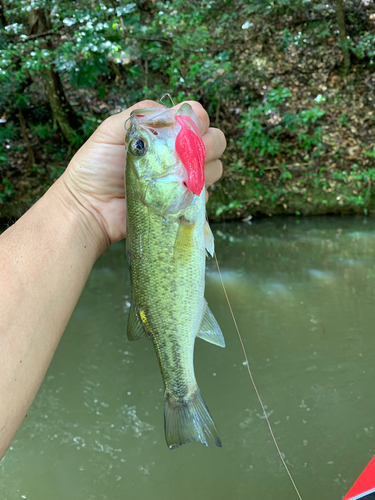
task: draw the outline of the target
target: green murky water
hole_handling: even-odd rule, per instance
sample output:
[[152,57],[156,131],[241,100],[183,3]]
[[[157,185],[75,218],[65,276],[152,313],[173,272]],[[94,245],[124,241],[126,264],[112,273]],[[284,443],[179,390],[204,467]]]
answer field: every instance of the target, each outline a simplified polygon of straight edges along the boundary
[[[213,261],[208,261],[206,297],[225,334],[227,349],[222,349],[197,339],[195,354],[197,380],[219,430],[223,443],[222,449],[192,443],[172,453],[164,444],[162,386],[153,347],[146,340],[130,344],[125,336],[130,290],[123,242],[106,251],[95,266],[36,399],[0,466],[0,499],[5,500],[145,500],[229,500],[292,500],[297,498],[280,462],[243,363],[243,357]],[[214,226],[217,252],[227,290],[248,352],[252,369],[280,446],[304,500],[324,500],[341,499],[375,452],[375,220],[358,218],[317,218],[308,220],[280,219]]]

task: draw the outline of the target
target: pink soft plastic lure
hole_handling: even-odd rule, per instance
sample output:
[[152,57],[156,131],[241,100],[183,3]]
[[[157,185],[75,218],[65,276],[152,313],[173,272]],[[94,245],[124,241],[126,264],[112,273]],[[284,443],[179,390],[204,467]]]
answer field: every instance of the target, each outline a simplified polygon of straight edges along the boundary
[[[178,115],[174,117],[181,126],[181,129],[177,136],[175,144],[176,151],[185,167],[187,172],[187,176],[186,187],[198,197],[201,193],[205,183],[204,172],[204,159],[206,155],[206,151],[197,126],[191,118],[183,115]],[[193,130],[187,125],[190,124]]]

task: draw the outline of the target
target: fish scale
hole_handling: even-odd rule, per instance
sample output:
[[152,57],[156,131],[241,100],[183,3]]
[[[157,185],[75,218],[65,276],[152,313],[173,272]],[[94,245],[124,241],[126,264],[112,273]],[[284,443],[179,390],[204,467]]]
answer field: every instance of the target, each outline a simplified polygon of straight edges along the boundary
[[[165,385],[171,388],[179,386],[178,396],[183,398],[184,393],[192,392],[192,386],[196,386],[193,365],[193,350],[195,338],[199,327],[199,314],[190,314],[195,309],[202,312],[204,300],[204,283],[205,261],[204,251],[196,245],[188,262],[181,262],[178,266],[174,259],[174,246],[179,228],[179,224],[165,221],[145,207],[136,207],[141,204],[136,198],[128,201],[129,218],[128,239],[132,265],[132,292],[139,311],[144,311],[147,321],[151,326],[146,331],[155,346]],[[203,220],[195,223],[196,240],[203,239]],[[142,246],[141,256],[139,256],[139,242],[143,234],[149,234]],[[177,372],[181,375],[177,378],[173,375]],[[201,204],[205,202],[202,196]]]

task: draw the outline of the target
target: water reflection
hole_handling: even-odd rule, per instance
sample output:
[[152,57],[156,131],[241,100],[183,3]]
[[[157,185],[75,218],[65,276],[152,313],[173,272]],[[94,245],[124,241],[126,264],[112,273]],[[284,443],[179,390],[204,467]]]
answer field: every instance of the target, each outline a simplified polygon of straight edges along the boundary
[[[291,500],[295,495],[271,441],[267,426],[248,378],[241,351],[222,290],[214,261],[208,261],[206,297],[224,332],[227,348],[223,350],[197,339],[195,354],[197,379],[223,440],[223,450],[191,444],[171,453],[164,443],[161,380],[152,346],[146,340],[130,344],[125,337],[130,292],[123,241],[106,252],[96,264],[34,404],[0,466],[0,499],[58,500],[187,499],[244,500],[249,498]],[[375,399],[373,395],[375,338],[373,334],[375,287],[375,220],[356,218],[321,218],[300,220],[291,218],[212,226],[223,277],[248,353],[253,373],[280,445],[305,500],[342,498],[356,477],[375,452]]]

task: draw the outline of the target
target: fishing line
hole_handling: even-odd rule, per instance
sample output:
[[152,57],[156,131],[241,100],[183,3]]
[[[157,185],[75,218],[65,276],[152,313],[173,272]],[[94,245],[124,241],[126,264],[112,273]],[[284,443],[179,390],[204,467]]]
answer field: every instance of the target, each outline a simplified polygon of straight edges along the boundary
[[262,409],[264,416],[268,425],[270,433],[282,463],[298,496],[299,500],[302,500],[302,497],[298,489],[287,465],[280,450],[264,405],[259,393],[252,374],[249,363],[248,358],[244,344],[232,309],[225,286],[223,280],[219,264],[217,258],[215,251],[214,255],[218,271],[223,289],[231,314],[241,345],[246,362],[248,373],[253,386]]

